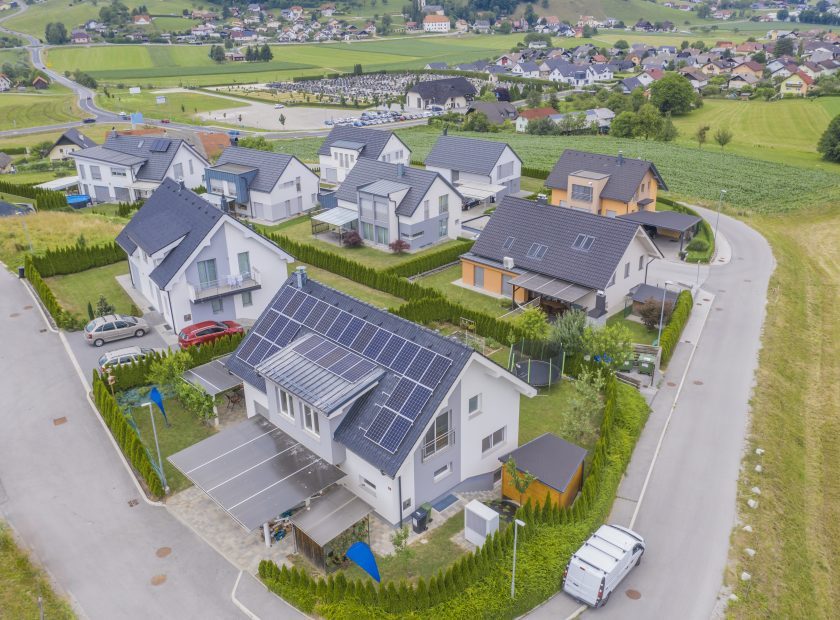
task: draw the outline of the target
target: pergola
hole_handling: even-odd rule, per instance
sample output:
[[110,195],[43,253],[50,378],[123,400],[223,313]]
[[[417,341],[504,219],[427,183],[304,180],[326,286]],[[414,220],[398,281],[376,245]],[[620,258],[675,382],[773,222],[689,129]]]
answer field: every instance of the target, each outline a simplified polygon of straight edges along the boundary
[[358,212],[341,207],[335,207],[323,211],[312,216],[311,222],[312,234],[315,235],[327,231],[332,231],[336,233],[339,239],[339,242],[343,242],[344,234],[354,227],[348,225],[355,223],[358,219]]

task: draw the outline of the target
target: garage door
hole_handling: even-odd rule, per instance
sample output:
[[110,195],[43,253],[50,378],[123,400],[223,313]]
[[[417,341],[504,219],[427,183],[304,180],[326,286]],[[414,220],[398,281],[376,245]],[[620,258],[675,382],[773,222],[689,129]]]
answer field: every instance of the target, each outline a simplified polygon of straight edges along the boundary
[[130,194],[128,188],[115,187],[114,189],[115,197],[116,201],[121,202],[130,202]]
[[111,200],[110,194],[107,186],[94,186],[95,201],[100,202],[110,202]]

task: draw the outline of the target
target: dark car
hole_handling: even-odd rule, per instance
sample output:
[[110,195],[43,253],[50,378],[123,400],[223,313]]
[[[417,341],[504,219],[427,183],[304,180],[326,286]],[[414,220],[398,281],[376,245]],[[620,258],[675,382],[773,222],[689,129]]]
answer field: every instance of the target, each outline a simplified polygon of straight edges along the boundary
[[243,333],[243,327],[239,324],[233,321],[205,321],[184,327],[178,335],[178,342],[181,349],[185,349],[189,347],[204,344],[212,341],[224,336]]
[[83,123],[87,124],[91,124],[96,122],[96,118],[85,118],[84,120],[83,118]]

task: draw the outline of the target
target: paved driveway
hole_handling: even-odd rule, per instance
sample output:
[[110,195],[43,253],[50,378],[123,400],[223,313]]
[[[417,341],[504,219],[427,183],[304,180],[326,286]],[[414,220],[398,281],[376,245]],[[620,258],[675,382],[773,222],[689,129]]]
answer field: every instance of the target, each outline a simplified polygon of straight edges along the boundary
[[136,346],[157,349],[163,349],[168,348],[166,343],[159,333],[154,329],[139,338],[133,337],[107,343],[100,347],[96,347],[87,343],[83,331],[69,332],[65,334],[67,341],[85,376],[89,380],[93,369],[98,367],[98,359],[106,352],[127,347]]

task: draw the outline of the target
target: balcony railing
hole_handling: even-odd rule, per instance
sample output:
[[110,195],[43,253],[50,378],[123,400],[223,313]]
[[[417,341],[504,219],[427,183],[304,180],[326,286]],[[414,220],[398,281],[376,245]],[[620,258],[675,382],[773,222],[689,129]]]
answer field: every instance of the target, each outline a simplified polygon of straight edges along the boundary
[[424,461],[441,451],[455,443],[455,430],[451,429],[447,433],[436,436],[436,438],[426,443],[422,446],[422,461]]
[[218,279],[213,281],[196,283],[192,282],[188,283],[190,294],[190,300],[194,302],[202,301],[227,295],[236,294],[261,287],[261,275],[256,269],[252,268],[250,272],[239,274],[232,274],[223,276]]

